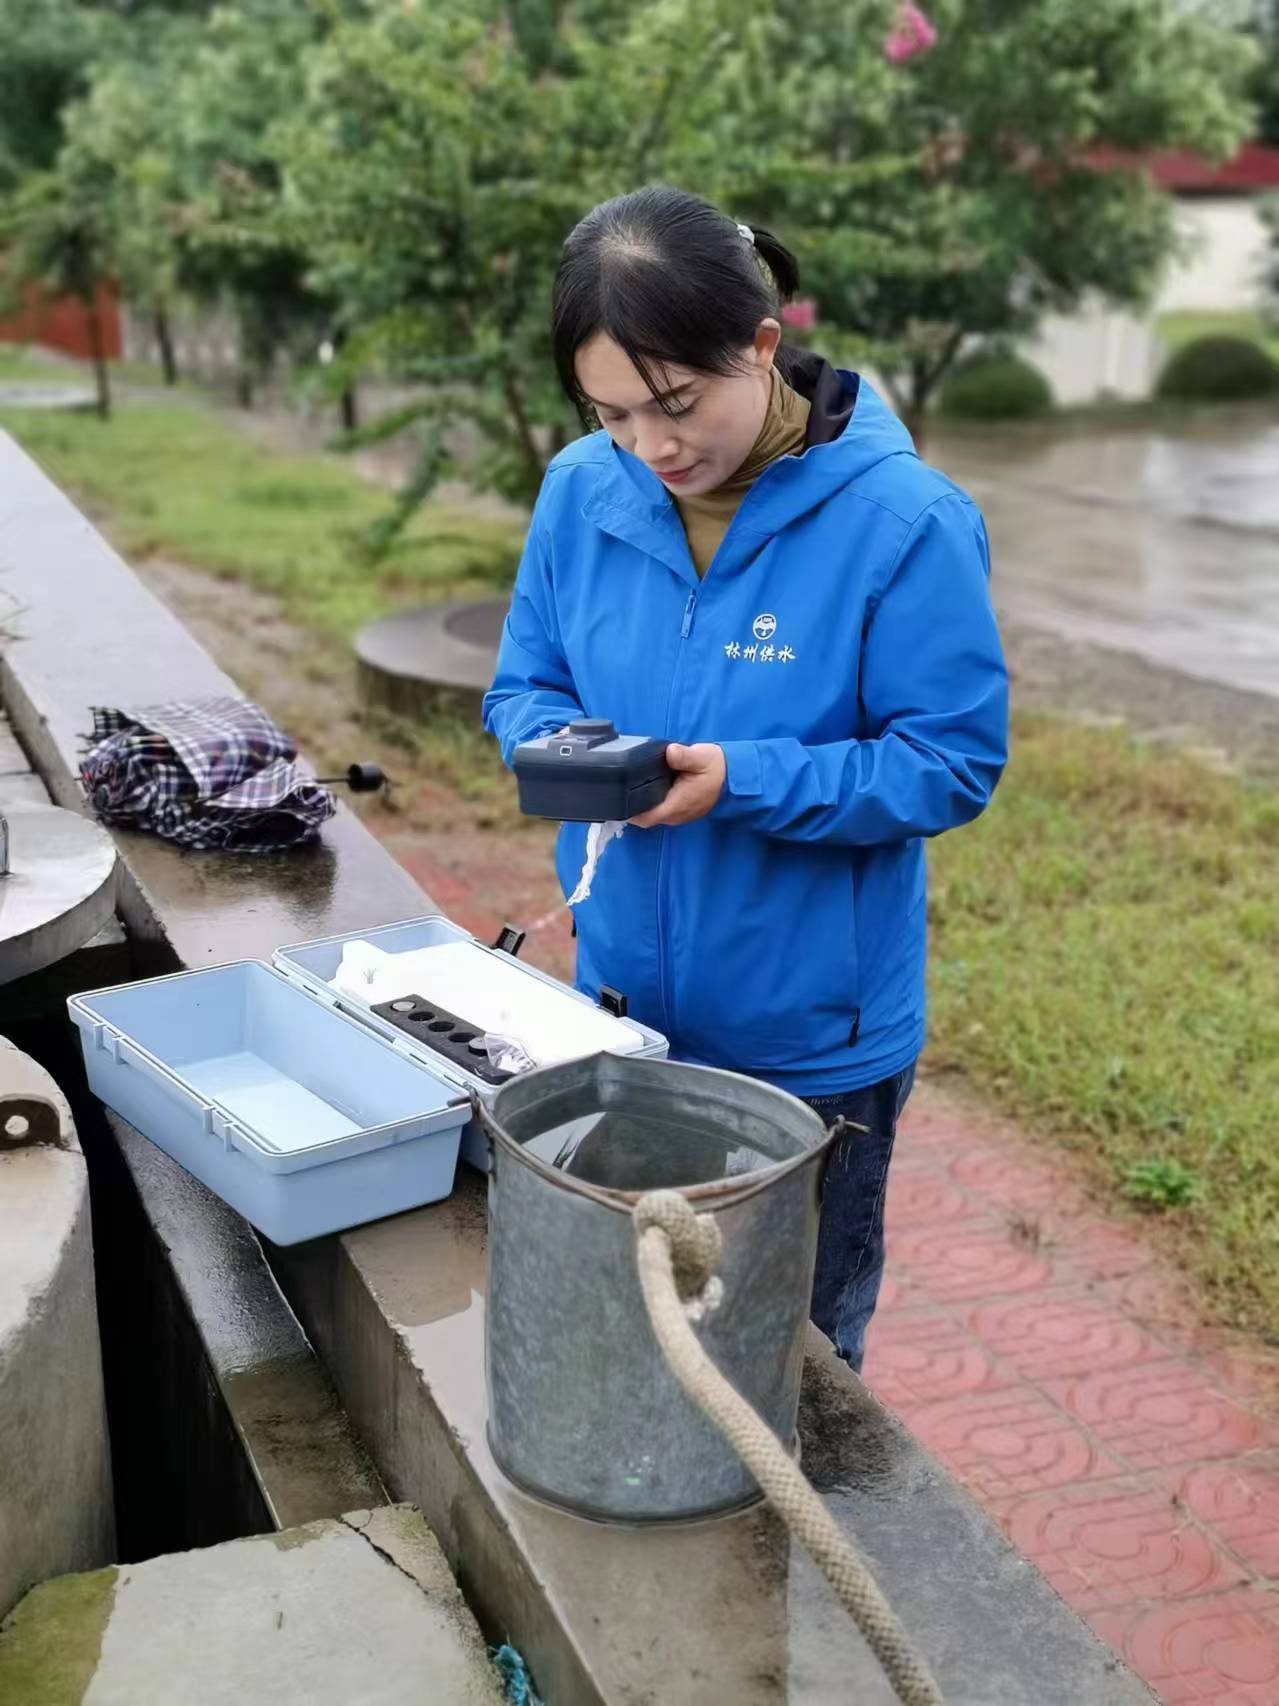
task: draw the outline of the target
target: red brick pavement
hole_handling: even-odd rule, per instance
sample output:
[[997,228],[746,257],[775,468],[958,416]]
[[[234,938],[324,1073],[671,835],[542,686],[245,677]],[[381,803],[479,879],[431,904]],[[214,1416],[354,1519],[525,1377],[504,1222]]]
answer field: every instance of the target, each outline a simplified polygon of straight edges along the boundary
[[925,1084],[904,1118],[888,1196],[889,1276],[868,1343],[866,1380],[985,1507],[1070,1604],[1170,1705],[1279,1706],[1279,1356],[1232,1346],[1198,1319],[1189,1293],[1134,1228],[1105,1214],[1064,1176],[1070,1170],[1007,1129],[958,1110]]
[[[985,1507],[1070,1604],[1170,1705],[1279,1706],[1279,1356],[1235,1345],[1204,1325],[1192,1298],[1130,1221],[1109,1215],[1072,1182],[1070,1165],[1000,1124],[962,1111],[925,1083],[906,1111],[888,1196],[889,1268],[867,1351],[866,1380]],[[485,938],[507,917],[525,924],[555,903],[546,837],[467,834],[387,835],[388,846],[452,917]],[[572,946],[566,916],[528,945],[525,957],[561,976],[571,976]]]

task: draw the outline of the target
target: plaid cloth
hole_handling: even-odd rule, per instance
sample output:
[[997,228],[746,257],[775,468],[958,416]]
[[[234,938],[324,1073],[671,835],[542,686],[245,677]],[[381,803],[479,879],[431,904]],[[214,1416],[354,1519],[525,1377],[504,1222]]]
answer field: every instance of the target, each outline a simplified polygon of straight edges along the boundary
[[174,703],[134,710],[93,707],[92,747],[82,762],[82,780],[102,821],[149,831],[193,849],[261,853],[310,842],[336,808],[333,796],[298,765],[295,747],[263,711],[248,700],[228,699]]

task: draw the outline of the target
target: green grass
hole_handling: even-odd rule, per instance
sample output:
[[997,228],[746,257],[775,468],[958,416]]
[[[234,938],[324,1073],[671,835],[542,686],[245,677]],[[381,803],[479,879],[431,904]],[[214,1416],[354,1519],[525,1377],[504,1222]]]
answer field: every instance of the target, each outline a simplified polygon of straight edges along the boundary
[[123,403],[107,424],[95,418],[12,410],[0,414],[0,425],[13,434],[59,485],[108,522],[113,540],[127,556],[167,555],[228,578],[237,578],[279,598],[290,616],[333,637],[348,639],[363,622],[388,608],[448,595],[480,595],[511,584],[520,544],[520,531],[509,524],[434,505],[420,512],[389,554],[374,562],[363,547],[369,528],[390,507],[391,495],[374,488],[336,458],[273,453],[256,444],[212,409],[170,402]]
[[1160,316],[1157,323],[1158,334],[1172,352],[1193,340],[1208,336],[1231,335],[1250,339],[1263,345],[1274,359],[1279,363],[1279,323],[1265,321],[1259,311],[1190,311],[1166,313]]
[[1042,719],[1022,720],[1008,774],[985,818],[937,844],[933,867],[933,1065],[962,1072],[974,1090],[1082,1152],[1104,1185],[1175,1220],[1179,1259],[1223,1318],[1275,1339],[1279,1331],[1279,797],[1173,756],[1136,748],[1119,734]]
[[92,383],[92,370],[88,365],[42,356],[24,346],[0,343],[0,383]]

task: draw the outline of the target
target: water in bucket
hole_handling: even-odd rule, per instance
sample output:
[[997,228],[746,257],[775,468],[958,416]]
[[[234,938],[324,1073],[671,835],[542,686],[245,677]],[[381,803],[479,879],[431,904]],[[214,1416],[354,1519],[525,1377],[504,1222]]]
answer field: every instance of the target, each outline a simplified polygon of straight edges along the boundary
[[786,1160],[803,1151],[803,1146],[782,1130],[751,1142],[742,1140],[722,1119],[712,1125],[684,1110],[676,1119],[645,1111],[600,1106],[594,1086],[586,1085],[556,1106],[557,1123],[545,1127],[535,1118],[527,1137],[516,1119],[509,1130],[527,1153],[585,1183],[626,1192],[688,1187],[741,1177]]

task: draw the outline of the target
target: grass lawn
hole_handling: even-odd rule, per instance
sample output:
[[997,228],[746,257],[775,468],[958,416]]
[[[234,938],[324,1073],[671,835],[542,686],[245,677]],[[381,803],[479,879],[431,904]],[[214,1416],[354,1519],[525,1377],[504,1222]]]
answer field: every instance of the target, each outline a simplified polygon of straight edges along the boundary
[[26,346],[0,343],[0,383],[40,383],[93,384],[93,372],[89,364],[42,357],[39,352],[30,352]]
[[[977,1093],[1086,1155],[1102,1187],[1162,1207],[1184,1265],[1225,1320],[1276,1337],[1279,1309],[1279,798],[1181,758],[1141,748],[1112,731],[1023,716],[1017,723],[1013,763],[990,811],[977,825],[941,840],[933,851],[933,1066],[961,1073]],[[370,564],[357,541],[389,501],[334,458],[265,452],[210,409],[161,402],[125,406],[114,421],[29,414],[0,419],[66,488],[91,507],[126,554],[160,553],[275,594],[295,621],[343,647],[359,621],[395,602],[452,589],[506,584],[518,542],[509,526],[435,508],[422,513],[389,559]],[[505,801],[511,793],[492,746],[474,727],[445,719],[414,736],[413,772]],[[503,833],[507,812],[495,812],[492,833]]]
[[986,817],[935,847],[930,912],[933,926],[932,1063],[964,1073],[977,1091],[1091,1156],[1101,1182],[1155,1204],[1191,1199],[1167,1211],[1178,1227],[1178,1255],[1226,1320],[1279,1338],[1279,796],[1210,772],[1186,758],[1139,749],[1117,733],[1041,719],[1019,719],[1010,769]]
[[26,411],[0,412],[0,426],[11,432],[55,481],[108,523],[113,540],[126,556],[167,555],[228,578],[240,578],[280,599],[290,617],[345,641],[368,618],[394,606],[451,594],[482,596],[510,583],[520,547],[520,532],[509,524],[434,505],[420,512],[386,557],[372,561],[362,544],[369,528],[390,508],[390,494],[372,487],[337,457],[280,454],[264,450],[206,406],[166,401],[123,402],[107,424],[94,417]]
[[1207,336],[1228,335],[1246,338],[1262,344],[1279,363],[1279,325],[1265,321],[1260,313],[1255,311],[1188,311],[1165,313],[1158,318],[1157,327],[1159,335],[1172,351],[1193,340]]

